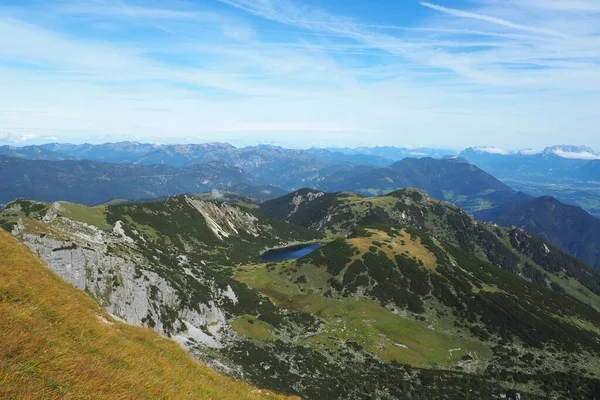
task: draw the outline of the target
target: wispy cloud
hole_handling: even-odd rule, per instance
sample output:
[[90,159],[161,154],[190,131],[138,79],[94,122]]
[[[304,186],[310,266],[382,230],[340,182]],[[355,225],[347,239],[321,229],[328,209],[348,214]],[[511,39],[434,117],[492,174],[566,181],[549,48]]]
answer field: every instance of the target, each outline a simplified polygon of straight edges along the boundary
[[219,14],[207,12],[176,10],[164,8],[159,8],[135,6],[120,2],[110,4],[102,3],[77,3],[65,4],[56,8],[59,13],[65,14],[95,16],[126,18],[140,18],[156,20],[201,21],[212,21],[220,18]]
[[93,134],[104,140],[132,138],[162,142],[202,138],[239,143],[284,141],[294,145],[329,145],[338,143],[420,145],[424,144],[467,145],[476,142],[507,147],[521,140],[523,147],[565,141],[564,131],[575,141],[600,144],[595,128],[600,124],[600,111],[594,106],[600,99],[600,11],[591,2],[546,0],[476,0],[469,7],[453,8],[429,2],[421,3],[427,18],[394,24],[328,10],[326,1],[318,8],[297,0],[220,0],[206,3],[110,0],[87,1],[64,0],[59,3],[24,2],[22,6],[0,7],[0,129],[34,141],[55,135],[65,140],[87,140]]
[[524,31],[552,36],[565,37],[562,33],[552,30],[518,24],[507,20],[487,15],[463,11],[442,6],[427,2],[421,2],[420,4],[425,7],[456,17],[478,20],[517,30]]

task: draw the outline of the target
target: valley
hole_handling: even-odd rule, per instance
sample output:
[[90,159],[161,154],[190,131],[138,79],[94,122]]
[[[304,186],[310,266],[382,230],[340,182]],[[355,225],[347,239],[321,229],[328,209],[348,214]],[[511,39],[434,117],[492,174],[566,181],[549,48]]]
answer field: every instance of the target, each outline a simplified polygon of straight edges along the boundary
[[[133,325],[144,326],[177,341],[198,360],[227,375],[279,393],[321,399],[361,398],[374,393],[379,397],[426,396],[430,398],[459,398],[468,392],[479,398],[519,395],[523,400],[565,394],[565,381],[576,382],[582,399],[595,390],[600,374],[600,274],[557,249],[521,231],[479,223],[462,210],[410,188],[379,197],[303,190],[253,206],[237,197],[233,203],[180,195],[157,201],[89,207],[65,202],[48,203],[20,200],[8,204],[0,214],[0,224],[34,252],[52,271],[96,300],[108,313]],[[281,253],[268,261],[263,258],[272,249]]]

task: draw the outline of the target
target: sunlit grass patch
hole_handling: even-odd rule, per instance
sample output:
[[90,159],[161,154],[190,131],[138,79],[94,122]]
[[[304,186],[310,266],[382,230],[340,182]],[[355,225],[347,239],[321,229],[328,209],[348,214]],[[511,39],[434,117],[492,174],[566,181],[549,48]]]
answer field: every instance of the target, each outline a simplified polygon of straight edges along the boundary
[[18,243],[7,232],[0,232],[0,398],[31,399],[61,399],[66,398],[93,399],[257,399],[280,398],[264,390],[260,391],[244,383],[222,376],[192,359],[179,345],[149,330],[113,321],[93,300],[63,281],[34,257],[26,247]]

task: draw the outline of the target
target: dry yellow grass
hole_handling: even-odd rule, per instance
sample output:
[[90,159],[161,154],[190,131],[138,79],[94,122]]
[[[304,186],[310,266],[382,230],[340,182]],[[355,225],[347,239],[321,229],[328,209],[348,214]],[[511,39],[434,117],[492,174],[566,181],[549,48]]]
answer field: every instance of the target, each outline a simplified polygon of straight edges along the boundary
[[411,257],[415,257],[419,260],[422,260],[425,268],[431,271],[435,271],[437,266],[437,260],[434,254],[422,245],[420,237],[413,241],[409,233],[403,230],[397,230],[396,232],[403,236],[392,239],[386,232],[375,229],[366,229],[372,236],[353,238],[348,240],[349,244],[361,250],[366,250],[375,241],[383,242],[385,245],[380,248],[391,260],[398,254],[405,254]]
[[111,321],[92,299],[69,285],[48,269],[24,246],[16,242],[10,234],[0,230],[0,398],[5,399],[257,399],[273,399],[284,398],[220,375],[209,368],[195,361],[175,343],[149,330]]

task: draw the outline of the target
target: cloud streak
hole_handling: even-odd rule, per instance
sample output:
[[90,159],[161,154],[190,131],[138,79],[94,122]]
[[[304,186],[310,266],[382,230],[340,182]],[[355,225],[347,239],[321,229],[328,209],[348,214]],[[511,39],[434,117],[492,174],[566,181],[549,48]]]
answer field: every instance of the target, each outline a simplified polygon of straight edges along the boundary
[[473,19],[491,23],[512,29],[558,37],[565,37],[562,33],[552,30],[517,24],[503,19],[487,15],[463,11],[442,6],[427,2],[421,2],[420,4],[425,7],[453,16],[461,18]]
[[53,136],[72,141],[88,140],[90,135],[103,140],[136,139],[163,142],[188,140],[199,137],[238,144],[261,142],[286,142],[294,146],[349,144],[364,145],[378,144],[463,146],[478,143],[506,147],[517,143],[523,148],[563,142],[566,130],[575,142],[600,145],[594,128],[600,124],[600,115],[595,105],[600,99],[600,16],[590,3],[573,1],[573,9],[553,0],[479,0],[463,10],[424,2],[425,17],[405,23],[390,24],[327,10],[327,2],[319,8],[306,5],[302,0],[223,0],[207,4],[141,1],[134,4],[121,1],[83,2],[66,0],[58,4],[27,2],[20,7],[0,8],[0,130],[34,141]]

